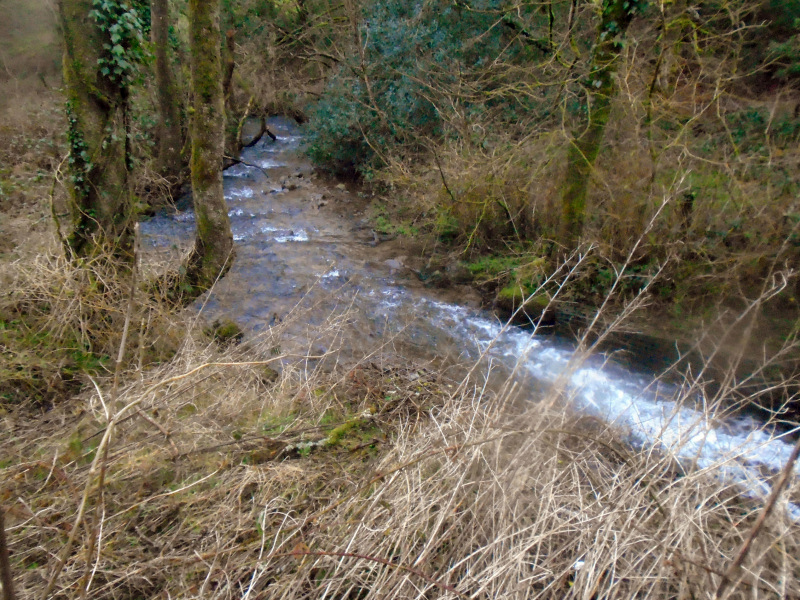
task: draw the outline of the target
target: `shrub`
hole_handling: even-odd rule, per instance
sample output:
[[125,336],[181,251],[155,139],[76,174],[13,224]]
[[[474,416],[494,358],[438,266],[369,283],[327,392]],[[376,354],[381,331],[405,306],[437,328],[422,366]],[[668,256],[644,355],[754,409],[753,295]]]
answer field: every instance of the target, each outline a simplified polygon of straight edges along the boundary
[[[439,138],[448,133],[447,111],[456,110],[466,121],[476,121],[491,113],[511,122],[519,118],[520,103],[513,104],[501,93],[492,93],[500,88],[502,77],[496,72],[486,78],[490,66],[498,59],[512,64],[529,58],[530,48],[515,35],[516,25],[504,26],[506,17],[498,0],[480,0],[467,5],[442,1],[393,2],[371,2],[363,9],[366,16],[357,30],[362,52],[353,51],[331,80],[323,97],[312,113],[307,152],[316,163],[334,172],[367,175],[396,155],[405,156],[425,145],[425,139]],[[455,99],[449,90],[469,88],[470,92]]]

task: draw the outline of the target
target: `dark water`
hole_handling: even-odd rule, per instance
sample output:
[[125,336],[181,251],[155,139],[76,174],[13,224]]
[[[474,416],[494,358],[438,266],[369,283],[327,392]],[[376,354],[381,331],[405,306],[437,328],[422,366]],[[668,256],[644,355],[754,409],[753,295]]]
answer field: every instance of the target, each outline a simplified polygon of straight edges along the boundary
[[[386,260],[372,244],[374,239],[354,197],[348,191],[315,180],[311,165],[298,153],[302,132],[288,119],[272,119],[269,126],[278,136],[277,143],[267,139],[243,151],[243,162],[225,171],[224,184],[238,254],[231,270],[208,297],[199,301],[207,318],[231,317],[254,333],[284,321],[287,347],[318,355],[330,350],[343,359],[388,351],[419,360],[435,360],[452,363],[479,363],[478,370],[517,378],[516,393],[534,401],[557,382],[563,381],[573,407],[619,426],[633,445],[656,445],[680,460],[714,470],[721,478],[739,481],[747,495],[761,496],[770,490],[761,473],[780,469],[790,454],[791,445],[761,429],[751,417],[716,419],[697,409],[698,399],[682,400],[677,388],[655,384],[652,376],[592,357],[576,363],[572,346],[565,340],[541,336],[499,322],[493,315],[437,297],[434,293],[411,284],[401,256]],[[143,224],[144,243],[152,251],[169,253],[192,239],[195,224],[190,210],[156,217]],[[789,505],[793,518],[800,519],[800,507]],[[334,202],[339,211],[326,210]]]

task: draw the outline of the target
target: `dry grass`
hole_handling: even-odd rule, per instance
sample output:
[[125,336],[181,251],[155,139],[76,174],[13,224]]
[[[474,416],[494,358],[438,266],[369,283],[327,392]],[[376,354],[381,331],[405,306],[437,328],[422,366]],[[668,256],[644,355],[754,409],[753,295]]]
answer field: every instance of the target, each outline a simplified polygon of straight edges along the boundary
[[[86,382],[80,376],[86,372],[101,377],[111,372],[120,342],[130,297],[130,283],[118,275],[119,265],[104,255],[80,261],[69,260],[54,247],[49,253],[23,257],[0,265],[0,347],[3,357],[0,367],[0,400],[15,405],[44,407],[68,398]],[[175,354],[189,325],[185,319],[170,314],[169,307],[139,292],[136,296],[125,364],[141,368],[167,360]]]
[[[90,365],[77,363],[117,352],[127,308],[127,286],[100,262],[87,271],[53,254],[20,260],[1,270],[0,322],[14,326],[0,331],[1,381],[17,378],[14,400],[0,403],[0,501],[5,511],[17,592],[20,598],[339,598],[710,598],[758,515],[761,503],[741,498],[738,487],[705,470],[682,471],[668,454],[623,445],[624,432],[561,408],[559,395],[546,395],[537,403],[479,379],[454,382],[436,368],[386,354],[345,361],[333,350],[319,356],[285,338],[293,323],[287,320],[244,345],[224,349],[204,337],[194,315],[175,316],[138,294],[122,382],[114,386],[110,360]],[[419,194],[433,207],[449,201],[467,236],[509,210],[520,235],[555,228],[550,198],[557,187],[543,189],[542,176],[559,144],[530,139],[488,157],[470,148],[452,148],[441,155],[443,172],[457,200],[443,192],[441,174],[428,166]],[[26,206],[46,216],[44,185],[60,160],[58,137],[64,126],[53,95],[38,113],[30,110],[37,83],[6,110],[0,129],[6,215]],[[800,531],[780,507],[766,523],[729,595],[736,598],[800,597]],[[316,91],[322,69],[298,79],[281,71],[262,72],[252,91],[276,106],[288,106]],[[241,69],[248,78],[263,63],[259,48],[245,39],[240,50]],[[318,329],[341,341],[342,315]],[[602,209],[628,223],[624,208],[601,200]],[[31,389],[47,391],[33,403]],[[796,480],[786,495],[800,496]],[[737,402],[748,401],[733,385]]]
[[[80,395],[43,412],[7,405],[3,417],[2,492],[18,594],[22,598],[366,598],[709,598],[759,513],[760,501],[741,499],[738,488],[705,470],[682,471],[670,456],[651,449],[634,450],[620,442],[625,433],[561,407],[560,396],[551,390],[536,402],[479,378],[453,382],[431,366],[412,364],[399,357],[375,355],[343,365],[334,351],[314,357],[302,346],[286,351],[287,320],[246,343],[223,350],[194,331],[191,319],[173,325],[183,333],[177,354],[163,366],[147,368],[134,362],[116,389],[110,376],[95,379]],[[796,597],[800,592],[800,530],[780,508],[768,519],[729,595],[734,598]],[[340,315],[319,329],[334,332],[344,324]],[[795,498],[800,491],[794,480],[788,493]]]
[[441,233],[457,237],[470,251],[474,246],[481,250],[502,238],[519,242],[537,237],[554,238],[558,225],[556,164],[564,148],[564,139],[557,133],[532,133],[520,140],[498,134],[487,149],[469,143],[453,142],[434,151],[434,157],[418,165],[396,162],[377,175],[383,184],[401,189],[402,194],[412,199],[416,212],[438,215],[437,227]]

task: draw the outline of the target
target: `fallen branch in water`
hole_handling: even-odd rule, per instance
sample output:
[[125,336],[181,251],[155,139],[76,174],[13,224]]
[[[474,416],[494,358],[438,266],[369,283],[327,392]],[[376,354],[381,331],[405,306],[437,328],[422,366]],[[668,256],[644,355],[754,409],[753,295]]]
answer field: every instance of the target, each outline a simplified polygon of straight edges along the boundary
[[224,159],[231,162],[230,163],[227,168],[236,164],[241,164],[247,167],[258,169],[262,171],[265,175],[265,176],[269,177],[268,171],[262,167],[233,157],[228,155],[224,155]]
[[266,123],[266,119],[262,114],[261,121],[260,130],[252,140],[246,144],[243,144],[242,147],[245,148],[253,147],[260,141],[264,134],[267,134],[272,140],[274,142],[278,140],[277,136],[269,129]]

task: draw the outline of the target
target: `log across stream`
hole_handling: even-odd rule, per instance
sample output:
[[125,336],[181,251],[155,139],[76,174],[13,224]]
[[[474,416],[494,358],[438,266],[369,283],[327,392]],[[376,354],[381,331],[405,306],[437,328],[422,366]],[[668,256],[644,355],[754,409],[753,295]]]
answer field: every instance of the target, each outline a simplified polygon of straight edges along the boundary
[[[340,360],[390,350],[415,360],[438,360],[460,365],[479,363],[478,369],[519,379],[514,391],[535,401],[557,382],[563,382],[572,410],[590,414],[618,426],[633,446],[657,447],[689,466],[713,470],[720,478],[738,482],[745,496],[766,497],[770,489],[764,474],[779,471],[789,456],[793,443],[748,416],[717,418],[698,408],[698,398],[680,398],[679,388],[658,382],[652,374],[637,372],[596,355],[575,362],[573,344],[562,338],[532,335],[530,331],[506,325],[471,304],[458,304],[414,283],[401,255],[388,259],[377,252],[367,219],[356,211],[360,204],[346,188],[317,181],[311,165],[300,155],[301,130],[288,119],[274,118],[268,123],[278,140],[265,139],[243,151],[242,162],[225,171],[225,192],[238,253],[233,268],[208,297],[199,299],[208,318],[228,316],[254,334],[292,316],[286,342],[316,354],[334,349]],[[142,225],[145,243],[153,252],[173,252],[192,239],[194,226],[190,208],[173,214],[156,216]],[[788,504],[793,519],[800,519],[800,506]]]

